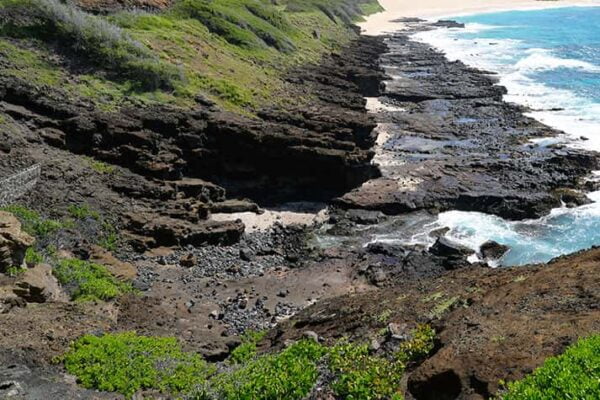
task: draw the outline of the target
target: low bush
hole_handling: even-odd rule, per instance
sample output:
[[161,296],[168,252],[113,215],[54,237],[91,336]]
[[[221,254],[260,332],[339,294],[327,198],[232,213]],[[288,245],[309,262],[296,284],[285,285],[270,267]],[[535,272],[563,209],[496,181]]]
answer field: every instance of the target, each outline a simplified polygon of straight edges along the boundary
[[400,361],[369,355],[368,345],[359,345],[342,341],[329,351],[329,368],[337,376],[332,385],[333,392],[341,398],[349,400],[364,400],[387,399],[399,400],[403,397],[399,391],[402,377],[404,372],[404,364]]
[[87,301],[110,300],[133,290],[131,285],[117,280],[104,266],[81,260],[75,259],[62,259],[57,264],[52,271],[60,283],[68,290],[71,295],[72,300]]
[[44,259],[43,255],[36,251],[36,249],[32,247],[31,247],[26,250],[25,257],[25,262],[28,266],[35,265],[42,263]]
[[84,220],[88,218],[91,218],[95,220],[99,220],[100,216],[98,212],[92,209],[86,204],[81,204],[79,205],[69,205],[68,210],[69,214],[74,218],[80,220]]
[[233,364],[241,364],[247,362],[252,359],[257,355],[257,344],[263,339],[266,334],[266,331],[248,331],[241,336],[242,343],[232,351],[228,361]]
[[411,333],[412,339],[404,342],[400,346],[396,354],[396,359],[397,359],[405,363],[413,362],[421,360],[427,356],[434,348],[435,330],[428,325],[424,324],[425,325],[420,325]]
[[1,208],[0,210],[10,212],[18,218],[22,224],[22,229],[29,234],[38,238],[44,238],[57,231],[65,227],[65,226],[62,222],[55,220],[43,218],[39,213],[26,207],[19,205],[12,205]]
[[217,375],[211,380],[209,385],[194,396],[194,400],[239,400],[243,399],[280,400],[299,400],[304,398],[311,390],[315,384],[319,375],[318,368],[318,362],[326,353],[326,348],[311,340],[302,340],[275,354],[268,354],[249,361],[237,369]]
[[184,352],[175,338],[139,336],[133,332],[109,334],[99,336],[86,335],[76,341],[62,360],[68,372],[76,376],[83,387],[121,393],[129,397],[141,389],[153,389],[175,394],[189,391],[194,386],[205,381],[207,376],[214,371],[198,354]]
[[600,335],[594,335],[588,338],[580,340],[569,348],[561,355],[547,359],[542,366],[538,368],[530,375],[519,381],[508,383],[507,393],[500,397],[504,400],[527,400],[590,399],[600,399]]

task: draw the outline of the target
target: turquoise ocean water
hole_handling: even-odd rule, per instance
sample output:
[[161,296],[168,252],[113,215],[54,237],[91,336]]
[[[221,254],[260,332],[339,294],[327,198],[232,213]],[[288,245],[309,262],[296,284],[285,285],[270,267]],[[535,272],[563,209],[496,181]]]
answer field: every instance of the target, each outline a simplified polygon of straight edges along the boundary
[[[547,124],[562,130],[566,133],[555,140],[545,140],[537,144],[543,145],[549,142],[563,142],[569,146],[586,148],[600,151],[600,7],[572,7],[540,10],[502,12],[452,18],[466,24],[466,29],[441,29],[416,35],[416,39],[430,44],[444,51],[449,59],[459,59],[470,65],[498,73],[501,83],[509,89],[505,100],[529,106],[532,110],[531,116]],[[511,250],[501,261],[501,265],[516,265],[547,261],[554,257],[600,244],[600,193],[591,193],[589,197],[597,202],[573,209],[557,208],[548,216],[541,219],[518,222],[507,221],[497,217],[480,213],[454,211],[442,213],[431,228],[446,226],[450,228],[449,237],[475,249],[484,242],[491,239],[510,246]]]

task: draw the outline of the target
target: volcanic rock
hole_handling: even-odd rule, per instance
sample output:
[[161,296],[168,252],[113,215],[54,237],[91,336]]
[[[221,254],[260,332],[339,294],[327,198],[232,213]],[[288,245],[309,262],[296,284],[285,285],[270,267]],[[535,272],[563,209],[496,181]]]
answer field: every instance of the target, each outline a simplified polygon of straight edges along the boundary
[[21,267],[24,263],[25,251],[34,244],[35,239],[21,230],[21,224],[15,216],[8,212],[0,211],[0,272],[5,272],[7,268],[14,267]]

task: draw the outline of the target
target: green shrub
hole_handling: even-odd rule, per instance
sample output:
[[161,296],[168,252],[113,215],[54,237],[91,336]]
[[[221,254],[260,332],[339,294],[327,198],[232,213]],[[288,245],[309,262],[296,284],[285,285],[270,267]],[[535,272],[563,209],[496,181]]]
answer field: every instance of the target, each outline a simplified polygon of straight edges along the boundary
[[15,266],[13,266],[6,269],[6,275],[14,278],[17,277],[25,272],[26,269],[21,267]]
[[86,301],[109,300],[117,297],[124,293],[133,291],[131,285],[118,280],[103,266],[89,262],[76,259],[63,259],[54,267],[53,272],[60,283],[68,289],[73,300]]
[[112,165],[94,159],[90,157],[84,157],[84,159],[93,170],[99,173],[104,174],[112,174],[115,172],[116,168]]
[[252,359],[256,356],[257,352],[257,344],[266,336],[266,331],[248,331],[242,335],[242,343],[231,352],[229,359],[230,363],[237,364],[241,364],[246,362]]
[[109,334],[100,337],[87,335],[77,340],[63,359],[67,371],[77,377],[79,382],[86,388],[93,388],[105,391],[118,392],[130,397],[139,389],[154,389],[169,393],[187,392],[194,386],[203,382],[213,370],[200,356],[194,353],[185,353],[175,338],[138,336],[133,332]]
[[62,222],[41,217],[39,213],[20,205],[11,205],[0,209],[0,210],[9,212],[16,216],[21,221],[23,230],[33,236],[40,238],[44,238],[53,233],[65,227]]
[[401,399],[402,395],[399,391],[404,370],[404,364],[400,361],[391,361],[385,358],[369,355],[368,346],[342,341],[329,350],[329,367],[336,376],[335,381],[331,384],[335,394],[341,398],[349,400]]
[[547,400],[570,399],[585,400],[590,399],[600,399],[600,335],[594,335],[588,338],[580,340],[569,348],[561,355],[547,359],[542,366],[538,368],[530,375],[519,381],[508,384],[508,392],[500,397],[504,400]]
[[69,205],[68,210],[69,214],[74,218],[80,220],[84,220],[88,218],[93,218],[91,219],[100,220],[100,216],[98,212],[93,210],[86,204],[81,204],[79,205]]
[[102,222],[102,230],[97,244],[105,249],[109,251],[116,251],[119,245],[120,241],[120,237],[117,228],[110,222],[106,220]]
[[405,363],[418,361],[424,358],[432,351],[434,346],[435,332],[430,326],[425,324],[426,325],[419,325],[412,333],[412,339],[404,342],[400,346],[395,356],[399,360]]
[[317,367],[318,362],[326,354],[326,348],[311,340],[302,340],[275,354],[264,355],[250,361],[229,373],[222,373],[213,378],[210,383],[210,388],[195,395],[196,400],[216,399],[235,400],[250,400],[254,399],[269,400],[301,400],[311,391],[319,375]]
[[45,260],[44,259],[43,255],[36,251],[35,248],[31,247],[26,250],[25,257],[25,261],[27,265],[36,265],[41,263]]

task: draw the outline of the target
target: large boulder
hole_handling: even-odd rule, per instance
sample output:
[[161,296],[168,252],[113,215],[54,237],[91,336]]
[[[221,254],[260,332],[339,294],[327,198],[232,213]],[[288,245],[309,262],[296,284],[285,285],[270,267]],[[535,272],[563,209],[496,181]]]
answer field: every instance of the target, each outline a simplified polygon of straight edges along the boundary
[[0,211],[0,272],[4,272],[9,268],[15,266],[23,266],[26,249],[34,244],[35,239],[21,230],[21,224],[15,216],[7,212]]
[[489,240],[482,244],[480,248],[480,252],[484,259],[489,260],[497,260],[502,258],[510,249],[510,247],[496,242],[492,240]]

